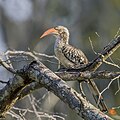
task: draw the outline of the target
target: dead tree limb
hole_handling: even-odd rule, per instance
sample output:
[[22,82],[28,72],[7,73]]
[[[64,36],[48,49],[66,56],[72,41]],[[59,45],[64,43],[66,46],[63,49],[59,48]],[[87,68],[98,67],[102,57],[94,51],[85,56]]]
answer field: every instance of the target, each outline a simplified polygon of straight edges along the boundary
[[[0,90],[0,109],[0,116],[4,116],[6,113],[14,104],[18,99],[22,90],[28,85],[32,82],[36,81],[38,83],[43,86],[47,89],[54,93],[56,95],[63,101],[80,116],[85,119],[100,120],[111,120],[113,119],[109,117],[96,108],[92,105],[79,94],[74,90],[68,86],[67,85],[63,80],[56,75],[50,70],[44,66],[41,62],[33,62],[19,71],[17,71],[17,72],[19,76],[16,76],[12,79],[9,82],[4,89]],[[20,76],[22,77],[19,77]]]
[[[5,62],[0,59],[0,64],[4,67],[9,71],[15,74],[15,77],[11,78],[8,83],[4,88],[0,90],[0,115],[1,117],[5,115],[8,110],[12,107],[17,100],[22,98],[23,97],[28,94],[29,89],[35,90],[34,89],[35,87],[38,88],[44,87],[49,90],[53,92],[56,95],[63,101],[67,104],[68,104],[71,109],[72,109],[79,115],[83,118],[85,119],[100,120],[112,120],[112,118],[108,117],[108,116],[101,112],[96,108],[92,105],[74,90],[66,85],[66,83],[60,78],[56,75],[50,70],[44,66],[41,62],[33,62],[29,65],[28,65],[19,71],[17,71],[13,69]],[[120,36],[114,40],[107,46],[104,49],[94,60],[85,66],[80,67],[82,68],[74,69],[71,71],[69,72],[87,71],[85,70],[93,71],[97,69],[103,62],[105,60],[118,48],[120,47]],[[25,54],[32,57],[36,60],[37,60],[37,58],[34,54],[25,52],[24,54]],[[27,94],[22,94],[25,90]],[[94,77],[95,75],[96,74],[93,75],[92,71],[91,73]],[[38,87],[36,84],[38,84],[39,83]]]
[[118,36],[118,37],[114,39],[105,47],[101,53],[99,53],[97,57],[93,60],[87,64],[80,67],[79,66],[75,66],[76,69],[72,69],[68,71],[88,71],[86,70],[90,71],[94,71],[98,69],[102,63],[116,51],[120,46],[120,36]]
[[21,77],[16,75],[16,76],[10,79],[7,84],[4,88],[0,90],[0,118],[4,116],[9,109],[11,109],[11,108],[15,103],[18,99],[18,97],[23,89],[26,85],[24,83],[26,82],[27,84],[27,79],[26,81],[21,78]]
[[101,112],[92,105],[79,94],[73,89],[68,86],[65,82],[50,70],[44,66],[41,62],[33,62],[23,70],[23,69],[18,72],[23,76],[23,80],[24,78],[23,72],[24,74],[25,72],[25,78],[26,76],[28,77],[32,80],[36,81],[44,86],[44,87],[52,92],[68,105],[72,109],[79,115],[83,118],[86,119],[98,120],[101,119],[102,120],[107,119],[109,120],[112,119]]
[[[96,72],[79,72],[81,73],[77,72],[56,72],[56,73],[59,77],[65,81],[73,81],[80,80],[80,81],[84,79],[92,78],[92,79],[96,78],[101,79],[105,79],[103,80],[107,79],[110,80],[108,79],[112,79],[116,77],[120,76],[120,72],[116,72],[102,71],[98,71]],[[39,85],[36,81],[29,84],[29,85],[24,88],[20,94],[18,99],[24,99],[22,98],[29,94],[36,90],[42,88],[40,87],[44,87],[40,84]]]
[[97,71],[93,72],[95,71],[91,72],[90,71],[80,72],[71,72],[67,71],[63,72],[65,71],[61,72],[55,72],[57,75],[65,81],[77,81],[75,80],[80,81],[86,79],[112,79],[116,77],[120,76],[120,72],[113,72],[107,71],[103,70],[105,71]]

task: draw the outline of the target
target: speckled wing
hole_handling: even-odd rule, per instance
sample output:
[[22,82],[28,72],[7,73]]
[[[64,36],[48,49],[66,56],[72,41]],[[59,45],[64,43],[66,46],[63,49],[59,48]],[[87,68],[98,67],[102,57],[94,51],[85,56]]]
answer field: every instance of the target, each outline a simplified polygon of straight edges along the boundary
[[62,52],[67,59],[71,62],[75,64],[75,65],[86,64],[88,63],[88,61],[85,55],[81,50],[76,48],[72,46],[67,44],[68,45],[63,46],[62,48]]

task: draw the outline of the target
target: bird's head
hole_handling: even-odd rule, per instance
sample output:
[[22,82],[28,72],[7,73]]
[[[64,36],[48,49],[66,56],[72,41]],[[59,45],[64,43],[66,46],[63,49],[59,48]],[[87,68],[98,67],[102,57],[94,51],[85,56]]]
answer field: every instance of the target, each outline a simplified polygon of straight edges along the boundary
[[62,39],[68,41],[69,37],[69,32],[67,28],[62,26],[59,26],[51,28],[44,32],[40,38],[42,38],[48,35],[52,35],[51,34],[57,37],[58,39],[59,37],[62,41]]

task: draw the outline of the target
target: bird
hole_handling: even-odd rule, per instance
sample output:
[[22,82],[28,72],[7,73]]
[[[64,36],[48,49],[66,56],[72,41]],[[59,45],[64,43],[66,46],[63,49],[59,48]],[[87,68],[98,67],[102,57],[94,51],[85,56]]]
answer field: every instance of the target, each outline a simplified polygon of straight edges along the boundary
[[[56,56],[59,60],[60,62],[65,68],[70,69],[75,69],[75,66],[80,66],[86,64],[90,63],[89,62],[85,54],[79,49],[69,44],[69,31],[66,27],[62,26],[56,26],[54,27],[49,29],[42,34],[40,38],[41,39],[46,36],[50,35],[54,35],[56,38],[56,40],[54,46],[54,52]],[[102,95],[101,97],[100,92],[95,83],[93,80],[89,79],[88,81],[90,85],[89,86],[91,87],[89,87],[92,93],[93,97],[94,98],[97,105],[99,109],[103,112],[107,112],[107,107],[104,101]]]

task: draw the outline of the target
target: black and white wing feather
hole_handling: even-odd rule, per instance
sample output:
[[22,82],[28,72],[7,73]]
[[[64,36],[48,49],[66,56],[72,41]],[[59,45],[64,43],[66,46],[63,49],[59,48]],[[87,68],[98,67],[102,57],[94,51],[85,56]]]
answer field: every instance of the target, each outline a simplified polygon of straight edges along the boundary
[[64,55],[68,60],[76,65],[87,64],[88,62],[88,60],[85,55],[81,50],[74,47],[70,45],[66,45],[62,47],[62,52]]

